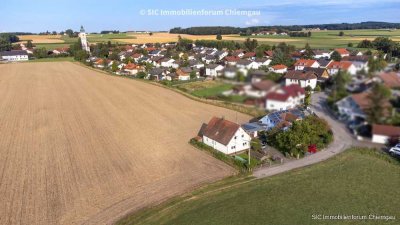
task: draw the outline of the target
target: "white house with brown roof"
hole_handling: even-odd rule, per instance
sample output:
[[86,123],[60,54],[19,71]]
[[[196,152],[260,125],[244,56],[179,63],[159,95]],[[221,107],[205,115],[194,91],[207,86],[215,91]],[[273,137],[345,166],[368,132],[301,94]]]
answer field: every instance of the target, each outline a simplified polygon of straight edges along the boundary
[[209,122],[202,130],[201,132],[203,143],[225,154],[234,154],[246,150],[250,148],[250,143],[251,139],[250,135],[246,133],[240,125],[222,118],[213,117]]
[[124,71],[128,72],[131,75],[136,75],[138,72],[143,71],[144,71],[144,68],[136,64],[130,63],[128,63],[128,64],[124,66]]
[[280,64],[276,65],[275,65],[269,68],[270,71],[273,72],[282,74],[286,73],[288,68],[287,67],[287,66]]
[[263,81],[256,82],[242,86],[240,89],[237,94],[246,96],[254,98],[263,98],[270,92],[276,90],[279,86],[278,84],[273,81],[269,80],[261,80]]
[[[344,98],[337,102],[336,101],[336,106],[337,106],[339,114],[341,118],[349,121],[356,120],[360,120],[366,119],[367,116],[366,113],[370,108],[371,103],[369,98],[370,92],[363,92],[361,93],[353,94]],[[382,106],[383,108],[384,106],[384,113],[385,115],[390,114],[390,110],[389,110],[391,105],[389,101],[385,101]]]
[[266,110],[270,111],[283,110],[294,108],[304,103],[305,94],[305,90],[298,85],[296,84],[291,84],[293,85],[283,87],[267,94],[265,98],[265,106]]
[[206,76],[215,77],[222,75],[223,69],[224,71],[224,66],[217,64],[210,64],[206,66]]
[[243,60],[239,60],[236,64],[237,69],[238,68],[250,70],[251,69],[257,69],[259,68],[259,64],[256,62],[245,59],[241,59]]
[[160,60],[160,64],[162,67],[173,68],[179,68],[179,64],[175,63],[175,60],[170,58],[164,58]]
[[332,61],[327,65],[327,69],[330,75],[332,75],[336,74],[340,71],[348,72],[348,73],[352,75],[356,75],[357,71],[357,69],[353,63],[349,61],[342,61],[338,62],[336,61]]
[[285,79],[285,85],[288,86],[294,84],[300,85],[303,88],[307,88],[305,87],[310,86],[314,90],[317,84],[318,75],[313,71],[308,71],[290,70],[292,71],[288,71],[284,77]]
[[296,61],[294,65],[295,66],[295,70],[304,70],[304,69],[309,67],[314,68],[319,68],[319,66],[320,66],[318,61],[309,59],[300,59]]
[[321,50],[313,50],[315,60],[316,59],[324,58],[326,59],[330,58],[330,53],[329,51]]
[[334,54],[332,53],[336,51],[337,52],[341,55],[342,58],[348,56],[350,56],[350,53],[347,49],[343,48],[336,48],[338,49],[333,49],[335,50],[331,52],[330,55]]

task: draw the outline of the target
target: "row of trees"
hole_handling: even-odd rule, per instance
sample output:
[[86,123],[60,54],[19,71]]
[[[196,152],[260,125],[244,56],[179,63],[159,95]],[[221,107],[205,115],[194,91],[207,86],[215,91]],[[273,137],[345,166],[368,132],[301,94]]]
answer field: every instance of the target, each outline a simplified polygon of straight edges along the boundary
[[245,35],[266,30],[274,30],[278,33],[290,31],[302,31],[303,28],[312,29],[321,28],[319,29],[336,30],[344,30],[367,29],[394,29],[392,28],[400,29],[400,23],[371,22],[362,22],[360,23],[350,23],[328,24],[302,25],[276,26],[257,26],[245,28],[231,27],[227,26],[223,27],[219,26],[209,27],[195,27],[183,28],[179,27],[171,29],[170,33],[184,34],[201,35],[206,35],[229,34],[240,34],[240,33]]
[[381,51],[389,55],[390,58],[390,56],[394,56],[399,57],[400,55],[400,47],[399,43],[395,42],[389,38],[387,37],[378,37],[372,41],[366,39],[360,42],[357,46],[359,48],[366,48],[375,49],[379,51]]
[[105,31],[101,31],[100,34],[110,34],[110,33],[114,34],[118,34],[121,32],[117,30],[103,30]]
[[311,37],[312,33],[310,31],[308,32],[290,32],[287,34],[291,37]]
[[214,27],[193,27],[185,28],[177,27],[170,30],[170,33],[181,34],[201,35],[213,35],[222,34],[220,35],[227,34],[237,34],[241,32],[240,28],[231,27],[225,26],[216,26]]
[[215,40],[197,40],[194,42],[196,45],[197,46],[201,46],[213,48],[216,48],[220,50],[224,48],[231,50],[240,49],[241,47],[240,43],[233,41],[229,41],[219,40],[221,41]]

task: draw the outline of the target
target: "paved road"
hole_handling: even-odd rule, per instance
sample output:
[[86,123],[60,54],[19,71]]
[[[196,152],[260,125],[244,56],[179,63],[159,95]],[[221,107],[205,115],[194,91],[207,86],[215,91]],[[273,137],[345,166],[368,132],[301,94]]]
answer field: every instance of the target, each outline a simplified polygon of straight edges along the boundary
[[321,118],[325,119],[330,125],[334,135],[334,141],[324,150],[312,155],[303,158],[298,160],[294,160],[278,166],[267,168],[261,168],[255,171],[254,171],[253,175],[258,178],[261,178],[271,176],[298,168],[303,167],[317,163],[325,160],[332,157],[337,154],[344,151],[351,146],[366,146],[370,144],[368,143],[361,142],[354,139],[344,124],[341,123],[334,118],[327,109],[325,101],[327,97],[325,93],[316,93],[312,95],[312,102],[311,109]]

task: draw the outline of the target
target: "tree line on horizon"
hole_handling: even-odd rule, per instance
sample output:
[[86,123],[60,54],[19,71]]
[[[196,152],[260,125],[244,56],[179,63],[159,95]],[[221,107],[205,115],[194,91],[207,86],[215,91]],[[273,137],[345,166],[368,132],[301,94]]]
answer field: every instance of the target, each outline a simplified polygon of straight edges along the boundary
[[303,28],[310,29],[315,29],[317,28],[331,30],[344,30],[367,29],[400,29],[400,23],[374,22],[363,22],[359,23],[322,24],[308,25],[298,25],[276,26],[257,26],[242,28],[238,27],[224,26],[203,26],[183,28],[179,27],[172,28],[169,33],[180,34],[203,35],[215,35],[219,34],[223,35],[230,34],[241,34],[258,32],[264,30],[272,30],[283,31],[289,32],[292,31],[302,31]]

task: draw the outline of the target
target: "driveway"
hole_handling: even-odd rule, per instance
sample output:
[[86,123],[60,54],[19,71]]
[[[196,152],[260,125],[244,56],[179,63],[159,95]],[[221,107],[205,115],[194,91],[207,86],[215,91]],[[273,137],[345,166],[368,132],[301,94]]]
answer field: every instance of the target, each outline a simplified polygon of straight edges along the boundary
[[[348,130],[345,125],[341,123],[334,118],[329,111],[326,106],[326,101],[325,101],[327,97],[325,93],[316,93],[312,95],[312,101],[311,108],[315,113],[319,117],[324,119],[328,122],[331,127],[332,131],[334,135],[334,140],[325,150],[321,151],[309,156],[296,160],[290,161],[284,164],[273,167],[267,168],[261,168],[255,171],[254,171],[253,175],[258,178],[261,178],[271,176],[298,168],[304,167],[310,165],[323,161],[332,157],[352,146],[370,146],[364,142],[357,141]],[[371,144],[370,147],[374,147]]]

